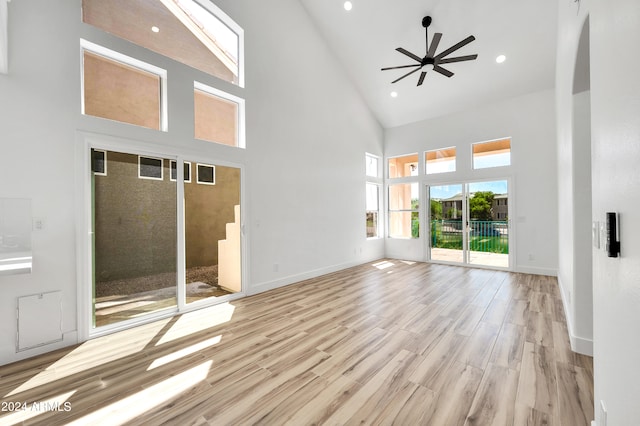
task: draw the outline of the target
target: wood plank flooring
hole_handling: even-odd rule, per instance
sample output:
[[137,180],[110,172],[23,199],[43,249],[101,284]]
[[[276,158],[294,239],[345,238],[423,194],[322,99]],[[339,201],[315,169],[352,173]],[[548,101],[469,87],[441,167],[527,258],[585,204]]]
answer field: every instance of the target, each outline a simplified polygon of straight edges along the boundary
[[265,425],[528,425],[588,426],[593,418],[593,359],[571,352],[556,278],[385,259],[235,301],[142,326],[28,360],[0,367],[0,425],[15,424]]

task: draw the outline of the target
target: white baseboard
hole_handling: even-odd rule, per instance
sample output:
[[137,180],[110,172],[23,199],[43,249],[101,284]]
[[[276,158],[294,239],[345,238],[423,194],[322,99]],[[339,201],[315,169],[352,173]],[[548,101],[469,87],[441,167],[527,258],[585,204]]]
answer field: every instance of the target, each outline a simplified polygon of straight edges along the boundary
[[352,267],[360,265],[380,259],[380,256],[368,259],[361,259],[340,264],[332,265],[298,274],[290,275],[279,279],[251,285],[247,292],[247,295],[253,295],[288,285],[310,279]]
[[570,312],[569,308],[569,304],[566,298],[560,276],[558,276],[558,284],[560,288],[560,293],[563,304],[570,342],[571,348],[574,352],[589,356],[593,356],[593,340],[574,335],[574,325],[572,316],[567,314]]
[[533,267],[529,266],[523,266],[517,265],[514,272],[522,273],[538,275],[550,276],[554,276],[554,277],[558,276],[556,269],[548,268]]

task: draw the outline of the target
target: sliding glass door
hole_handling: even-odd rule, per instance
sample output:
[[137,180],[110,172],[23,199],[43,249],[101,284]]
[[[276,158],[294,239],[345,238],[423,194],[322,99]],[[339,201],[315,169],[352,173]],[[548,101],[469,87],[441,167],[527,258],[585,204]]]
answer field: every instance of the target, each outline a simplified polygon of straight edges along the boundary
[[435,186],[429,187],[430,218],[429,222],[430,236],[430,257],[433,260],[460,263],[464,262],[465,255],[464,251],[467,236],[464,232],[464,217],[466,213],[465,195],[462,184]]
[[142,156],[119,152],[94,150],[92,154],[94,164],[93,170],[94,294],[94,326],[99,327],[138,317],[159,310],[175,308],[176,304],[177,263],[176,242],[177,229],[176,182],[168,180],[169,160],[165,158]]
[[[185,182],[184,190],[185,224],[185,288],[186,302],[191,303],[232,294],[241,291],[240,194],[240,169],[231,167],[198,163],[194,163],[194,181]],[[190,163],[185,163],[185,169]]]
[[429,202],[429,256],[431,260],[503,268],[509,268],[509,195],[507,179],[496,181],[472,182],[433,186],[428,186]]
[[241,252],[240,213],[241,173],[239,168],[156,155],[144,155],[111,150],[91,149],[92,311],[92,330],[132,323],[165,313],[178,312],[195,303],[209,304],[241,291]]
[[509,267],[509,221],[508,201],[509,197],[507,180],[468,183],[468,221],[469,241],[468,260],[470,264],[505,268]]

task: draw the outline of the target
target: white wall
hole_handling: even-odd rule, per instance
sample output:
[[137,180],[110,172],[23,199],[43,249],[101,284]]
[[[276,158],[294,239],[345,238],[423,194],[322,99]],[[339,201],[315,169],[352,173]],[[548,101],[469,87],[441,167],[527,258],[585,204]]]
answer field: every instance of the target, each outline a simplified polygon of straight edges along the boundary
[[[417,152],[422,156],[425,150],[457,146],[457,172],[435,175],[422,179],[423,184],[433,184],[476,180],[511,178],[511,197],[515,202],[510,213],[516,238],[514,270],[524,272],[555,275],[557,268],[557,194],[554,99],[554,91],[544,91],[484,106],[480,108],[386,130],[385,141],[385,153],[387,157]],[[471,144],[504,137],[512,137],[512,163],[510,167],[476,170],[471,169]],[[420,240],[387,239],[386,250],[388,256],[424,260],[426,250],[425,233],[421,232]]]
[[600,401],[604,401],[607,411],[607,425],[634,425],[640,417],[640,370],[637,363],[640,358],[640,343],[637,330],[640,323],[640,241],[636,238],[640,233],[640,223],[637,219],[640,206],[640,94],[640,57],[634,54],[640,35],[640,4],[635,0],[582,0],[578,17],[574,6],[568,2],[560,2],[559,43],[557,78],[559,135],[566,138],[571,129],[571,92],[575,54],[582,24],[588,14],[590,22],[592,174],[592,219],[604,223],[606,212],[615,211],[620,214],[621,258],[608,258],[603,250],[593,250],[593,322],[595,405],[596,421],[600,418]]
[[[557,101],[558,127],[557,131],[558,149],[559,244],[558,277],[566,313],[572,350],[589,355],[593,354],[593,334],[591,228],[591,155],[590,112],[591,94],[589,90],[589,48],[588,25],[585,26],[587,5],[582,2],[579,8],[577,4],[559,6],[566,22],[559,23],[559,38],[572,41],[559,44],[557,55]],[[581,32],[584,38],[580,42]]]
[[[215,3],[245,29],[246,89],[241,89],[80,23],[80,1],[22,0],[9,3],[9,74],[0,76],[0,197],[31,198],[34,217],[44,218],[44,230],[33,233],[33,274],[0,277],[0,365],[78,341],[76,236],[77,202],[76,181],[84,177],[76,171],[76,139],[79,130],[142,141],[162,149],[177,150],[246,166],[244,215],[249,253],[247,293],[253,293],[305,277],[383,256],[384,240],[365,240],[365,152],[382,155],[383,132],[344,74],[296,0],[276,0],[268,2],[221,0]],[[80,36],[168,70],[169,132],[164,133],[80,115]],[[214,86],[247,99],[247,149],[242,151],[193,139],[193,80]],[[62,290],[64,343],[15,354],[16,326],[15,315],[16,297],[55,290]]]

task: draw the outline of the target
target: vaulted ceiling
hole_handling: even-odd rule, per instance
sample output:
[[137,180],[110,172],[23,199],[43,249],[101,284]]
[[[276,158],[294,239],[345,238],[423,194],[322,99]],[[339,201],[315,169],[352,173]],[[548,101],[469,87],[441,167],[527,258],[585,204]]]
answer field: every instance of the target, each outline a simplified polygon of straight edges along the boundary
[[[492,102],[554,87],[556,55],[557,13],[557,0],[351,0],[353,8],[347,12],[343,6],[345,0],[299,0],[382,125],[388,128],[468,109]],[[395,50],[399,46],[421,57],[425,55],[425,32],[421,23],[424,16],[431,16],[433,20],[429,30],[429,42],[436,32],[443,33],[437,53],[472,35],[477,39],[449,56],[478,55],[478,60],[448,64],[445,67],[454,73],[454,77],[448,78],[432,70],[430,65],[424,66],[427,74],[423,84],[417,87],[420,71],[394,84],[390,83],[412,69],[381,71],[383,67],[413,64],[413,60]],[[507,60],[501,64],[496,63],[496,56],[503,54]],[[397,97],[390,97],[395,90]]]

